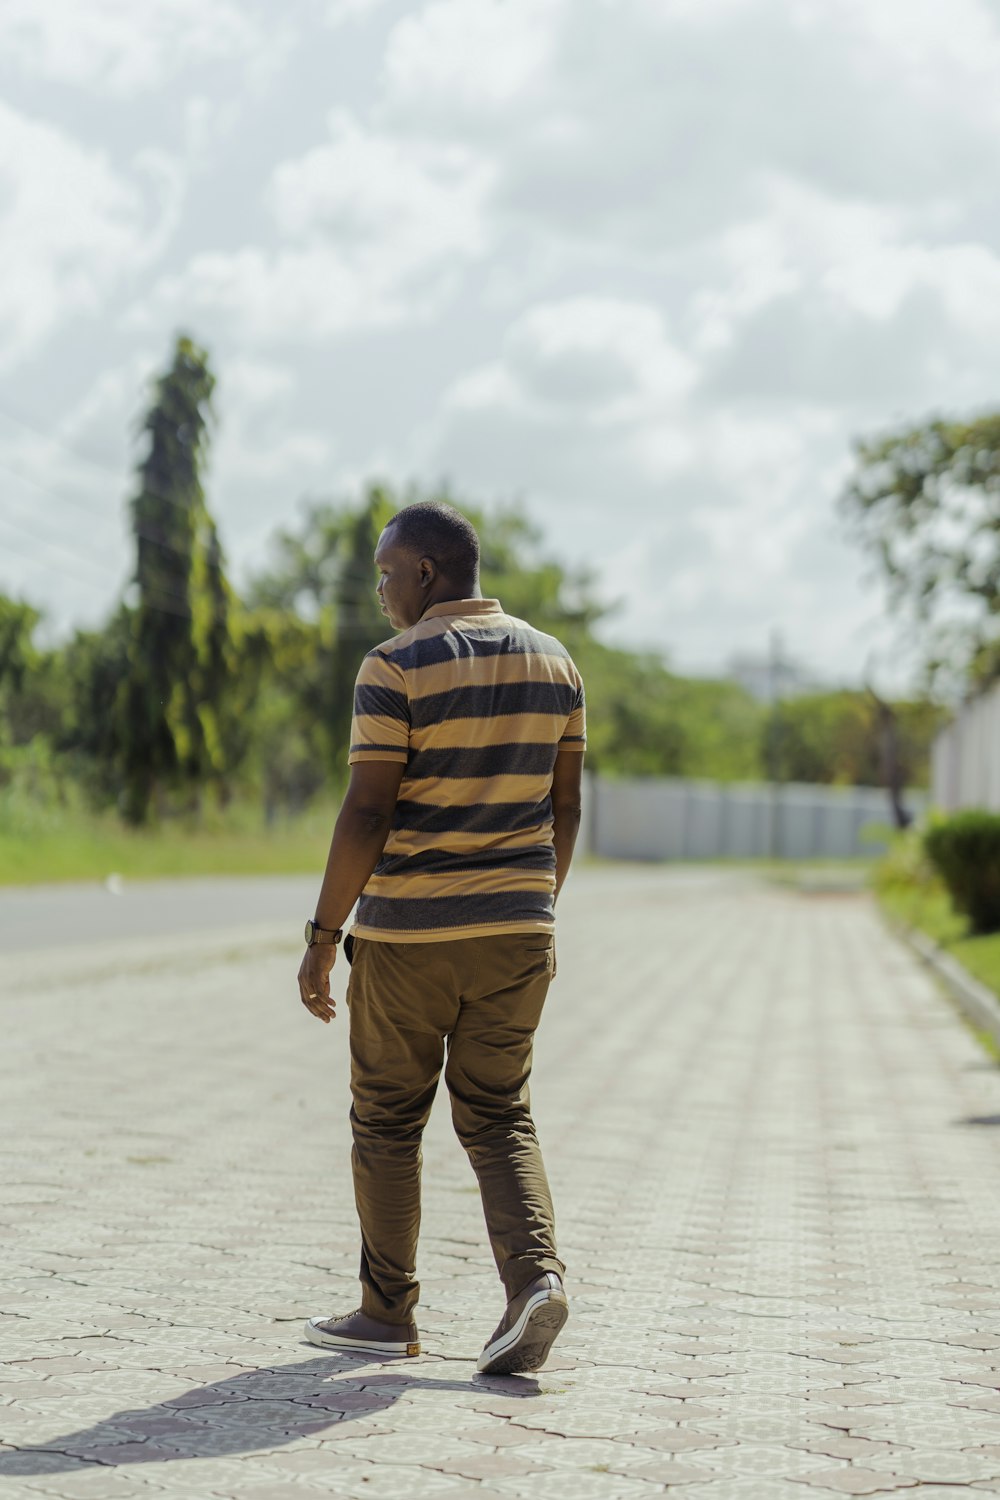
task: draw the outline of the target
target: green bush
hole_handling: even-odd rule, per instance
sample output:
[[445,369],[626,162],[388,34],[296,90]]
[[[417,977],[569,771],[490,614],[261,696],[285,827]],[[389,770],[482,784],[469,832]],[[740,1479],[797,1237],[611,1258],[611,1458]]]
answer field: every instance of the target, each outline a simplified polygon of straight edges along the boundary
[[956,909],[968,917],[971,933],[982,934],[1000,931],[1000,814],[977,811],[965,811],[941,821],[927,831],[924,841],[928,856],[943,878]]
[[887,830],[883,825],[868,825],[860,831],[862,842],[867,840],[869,827],[873,835],[886,845],[886,851],[873,867],[872,884],[879,893],[898,890],[921,894],[942,889],[942,883],[935,867],[931,864],[926,847],[926,830],[913,826],[903,831]]

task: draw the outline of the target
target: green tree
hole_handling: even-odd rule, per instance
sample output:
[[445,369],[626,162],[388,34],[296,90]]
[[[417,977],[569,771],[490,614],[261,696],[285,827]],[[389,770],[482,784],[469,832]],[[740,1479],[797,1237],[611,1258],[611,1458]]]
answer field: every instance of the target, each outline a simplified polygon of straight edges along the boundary
[[898,777],[899,786],[925,786],[928,778],[930,745],[944,718],[942,708],[923,700],[886,704],[869,691],[840,690],[805,695],[782,701],[768,713],[762,729],[761,758],[770,780],[827,784],[885,786],[889,778],[886,757],[886,710],[891,710],[895,738],[893,775]]
[[968,422],[931,420],[855,444],[856,469],[841,498],[841,506],[862,543],[876,559],[889,584],[892,605],[907,612],[926,634],[928,663],[933,673],[969,669],[981,680],[1000,674],[1000,413],[991,413]]
[[383,487],[370,487],[359,500],[312,505],[297,528],[278,537],[276,564],[254,581],[249,595],[252,607],[290,613],[312,632],[312,653],[296,666],[296,682],[285,677],[286,732],[295,721],[300,735],[321,722],[334,778],[342,778],[355,677],[362,655],[390,633],[376,602],[372,555],[380,531],[401,504],[426,497],[456,504],[475,523],[481,540],[483,593],[499,597],[507,611],[559,636],[573,653],[588,686],[589,765],[604,772],[643,775],[685,775],[749,779],[759,774],[758,745],[762,709],[738,685],[693,681],[672,675],[657,657],[613,649],[595,637],[594,628],[606,610],[588,573],[567,569],[545,553],[539,529],[513,506],[483,512],[445,490],[397,495]]
[[397,493],[384,484],[369,484],[359,499],[312,503],[295,529],[282,531],[276,540],[274,563],[252,581],[247,597],[252,610],[289,611],[313,628],[313,657],[299,664],[296,682],[284,684],[302,713],[300,723],[321,724],[327,764],[335,781],[341,780],[345,771],[353,705],[353,687],[361,657],[391,633],[378,605],[373,554],[380,533],[403,504],[426,498],[457,504],[478,528],[482,547],[482,583],[484,594],[498,593],[509,612],[529,618],[542,629],[587,633],[590,622],[602,612],[590,592],[587,576],[571,574],[541,553],[540,532],[515,508],[485,514],[457,499],[446,489]]
[[34,643],[35,631],[40,620],[40,612],[27,603],[0,596],[0,746],[22,743],[30,736],[24,713],[25,700],[38,669],[39,654]]
[[[276,539],[276,564],[251,582],[248,597],[252,610],[293,615],[310,633],[297,639],[301,648],[309,642],[312,650],[271,653],[272,680],[280,679],[290,710],[296,706],[306,733],[302,744],[315,744],[318,729],[322,768],[338,782],[345,774],[353,705],[354,682],[362,656],[389,636],[390,627],[379,609],[373,556],[378,537],[400,504],[388,488],[372,483],[357,502],[317,502],[308,507],[297,531],[284,530]],[[302,775],[297,771],[292,781],[302,782]]]
[[137,606],[133,613],[129,668],[116,704],[120,721],[124,816],[135,825],[146,821],[156,799],[178,790],[190,805],[208,781],[223,785],[227,768],[227,691],[235,665],[230,596],[219,537],[205,501],[202,478],[207,458],[214,378],[205,352],[186,336],[178,337],[170,367],[155,382],[152,402],[142,426],[149,443],[138,468],[138,490],[130,505],[136,552]]
[[758,779],[760,772],[758,747],[763,708],[738,684],[719,680],[683,678],[669,671],[658,657],[608,647],[589,634],[576,639],[573,652],[586,684],[588,708],[588,767],[605,775],[682,776],[725,781]]
[[120,697],[130,675],[133,634],[132,612],[121,604],[103,630],[77,631],[62,652],[66,687],[63,722],[59,743],[94,802],[106,804],[118,800],[120,791],[124,728],[120,711]]
[[34,638],[42,617],[40,611],[29,604],[0,595],[0,748],[27,745],[40,736],[52,741],[58,732],[61,721],[63,690],[59,652],[40,650]]

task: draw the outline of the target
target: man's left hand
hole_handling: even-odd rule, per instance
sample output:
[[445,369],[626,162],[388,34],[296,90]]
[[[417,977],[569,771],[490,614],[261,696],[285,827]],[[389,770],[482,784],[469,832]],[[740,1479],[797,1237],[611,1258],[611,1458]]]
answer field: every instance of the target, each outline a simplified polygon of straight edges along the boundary
[[302,1004],[315,1016],[326,1024],[336,1016],[335,1004],[330,995],[329,975],[336,961],[337,944],[314,943],[306,949],[298,974],[298,980]]

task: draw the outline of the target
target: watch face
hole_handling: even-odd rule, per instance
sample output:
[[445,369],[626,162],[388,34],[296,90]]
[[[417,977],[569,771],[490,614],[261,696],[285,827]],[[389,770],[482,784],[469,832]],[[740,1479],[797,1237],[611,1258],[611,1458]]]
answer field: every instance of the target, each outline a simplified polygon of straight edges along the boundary
[[313,940],[314,922],[312,919],[308,919],[305,925],[305,941],[307,946],[311,945]]

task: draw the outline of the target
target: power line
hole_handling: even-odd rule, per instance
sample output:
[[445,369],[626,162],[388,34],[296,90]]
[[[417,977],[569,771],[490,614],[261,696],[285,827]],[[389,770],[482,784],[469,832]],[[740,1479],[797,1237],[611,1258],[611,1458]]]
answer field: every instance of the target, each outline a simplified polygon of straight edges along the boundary
[[[88,514],[98,514],[82,503],[79,497],[68,492],[62,493],[47,488],[34,478],[11,468],[8,464],[0,461],[0,469],[7,473],[17,481],[28,485],[55,502],[67,500]],[[187,557],[189,553],[152,533],[148,528],[138,525],[133,521],[131,528],[132,534],[140,537],[165,551],[180,557]],[[177,505],[183,502],[174,501]]]
[[[0,407],[0,419],[29,433],[120,486],[123,482],[123,475]],[[68,490],[55,491],[4,461],[0,461],[0,470],[56,502],[68,502],[85,514],[108,520],[107,512],[96,508]],[[358,560],[348,556],[338,567],[341,583],[340,603],[349,608],[369,599],[369,590],[362,578],[368,568]],[[186,597],[162,584],[156,586],[156,592],[164,601],[168,596],[178,603],[154,605],[146,598],[143,606],[188,618],[192,615]],[[4,524],[17,530],[35,544],[50,549],[54,548],[75,561],[98,567],[86,554],[75,552],[34,534],[0,516]],[[164,551],[185,558],[187,553],[144,527],[137,526],[133,518],[132,533]],[[161,491],[157,486],[144,483],[143,490],[156,498],[187,509],[185,502]],[[363,625],[337,631],[341,638],[367,638],[370,632]],[[83,580],[63,566],[61,576],[74,578],[92,588],[97,587],[91,579]]]
[[77,461],[114,480],[119,485],[122,481],[122,474],[107,465],[81,453],[52,434],[27,422],[7,409],[0,407],[0,418],[5,421],[36,437],[41,437],[44,441],[66,453]]
[[[38,537],[22,525],[4,516],[0,516],[0,524],[17,531],[31,541],[49,549],[54,548],[92,567],[101,568],[100,564],[91,561],[89,554],[73,551],[46,537]],[[186,603],[188,597],[169,587],[165,582],[156,585],[158,591]],[[178,555],[183,555],[179,550],[164,543],[166,549]],[[156,542],[155,538],[149,539]],[[42,493],[50,493],[43,490]]]
[[90,567],[96,572],[100,572],[105,581],[107,577],[107,572],[98,562],[92,561],[88,555],[75,552],[59,543],[46,538],[41,538],[22,526],[4,516],[0,516],[0,525],[21,535],[37,545],[49,551],[60,552],[78,562]]
[[[192,611],[175,603],[166,602],[171,592],[161,587],[156,590],[162,602],[154,603],[147,599],[142,602],[144,608],[186,619],[192,618]],[[0,524],[17,531],[39,546],[50,550],[54,549],[85,563],[89,559],[78,557],[68,549],[48,540],[35,537],[23,527],[18,527],[0,516]],[[85,577],[63,565],[54,570],[59,578],[69,579],[94,591],[100,589],[107,602],[108,596],[106,580],[102,587],[94,578]],[[4,542],[4,553],[18,557],[40,568],[47,567],[44,559]],[[110,606],[114,608],[114,595]],[[173,595],[176,600],[181,596]]]
[[[113,480],[117,488],[124,488],[127,482],[126,476],[87,456],[47,432],[28,423],[4,409],[0,409],[0,418],[47,443],[103,476]],[[146,492],[167,503],[187,508],[186,503],[156,485],[143,481],[143,488]]]

